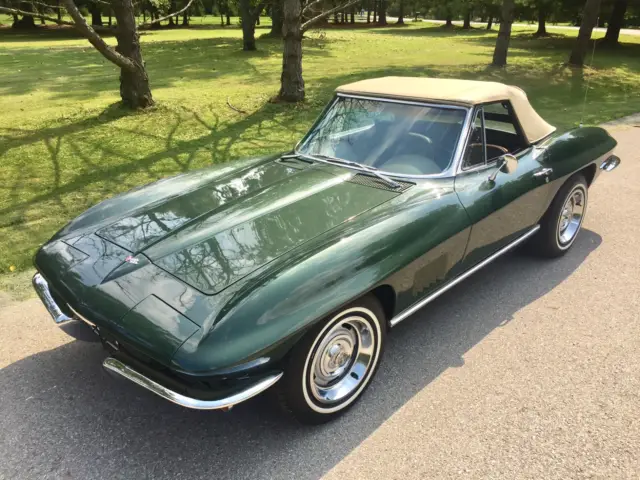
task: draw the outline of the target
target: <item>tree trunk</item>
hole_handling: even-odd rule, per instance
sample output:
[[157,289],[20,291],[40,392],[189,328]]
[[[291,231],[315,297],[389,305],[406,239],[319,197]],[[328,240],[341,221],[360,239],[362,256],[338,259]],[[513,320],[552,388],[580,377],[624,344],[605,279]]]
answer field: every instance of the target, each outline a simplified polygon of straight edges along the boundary
[[260,24],[260,13],[259,11],[255,18],[255,25],[259,26]]
[[377,21],[378,1],[379,0],[373,0],[373,20],[372,18],[373,23],[376,23]]
[[486,28],[487,30],[491,30],[493,25],[493,17],[494,16],[490,15],[487,22],[487,26]]
[[275,37],[282,38],[283,16],[283,4],[282,0],[276,0],[273,4],[271,9],[272,27],[269,35]]
[[463,25],[463,29],[467,29],[465,30],[471,29],[471,8],[467,9],[465,13]]
[[593,29],[595,26],[598,18],[600,6],[600,0],[587,0],[584,8],[583,15],[578,37],[569,59],[569,65],[573,66],[582,67],[586,56]]
[[366,23],[369,24],[371,23],[371,11],[370,4],[367,9],[367,18]]
[[380,3],[378,15],[378,25],[382,26],[386,26],[387,25],[386,14],[386,0],[380,0]]
[[90,7],[91,18],[92,18],[91,24],[94,26],[103,26],[103,22],[101,16],[101,11],[99,6],[95,4],[91,4]]
[[547,8],[543,1],[538,1],[538,29],[534,36],[547,36],[546,22],[547,12],[546,10]]
[[448,27],[453,27],[452,19],[452,15],[450,14],[448,14],[446,18],[446,21],[445,26]]
[[183,26],[188,26],[189,24],[189,20],[188,13],[186,10],[183,14],[183,18],[182,23]]
[[302,42],[301,19],[301,4],[300,0],[284,0],[283,7],[283,35],[284,39],[283,52],[283,67],[281,77],[281,86],[279,94],[279,98],[284,101],[291,102],[298,102],[304,100],[305,96],[305,90],[304,81],[302,75]]
[[351,7],[350,18],[350,22],[351,24],[355,24],[355,6],[353,6]]
[[116,0],[112,4],[117,23],[116,35],[117,43],[116,50],[135,64],[135,70],[121,68],[120,83],[120,92],[123,103],[132,109],[145,108],[153,105],[154,101],[150,90],[147,72],[140,47],[139,36],[137,30],[132,0]]
[[604,43],[614,46],[618,45],[619,41],[620,32],[624,24],[624,20],[628,5],[628,0],[616,0],[610,19],[608,23],[608,27],[604,39]]
[[230,15],[228,11],[227,10],[226,17],[226,25],[229,26],[231,25],[230,19]]
[[404,0],[399,0],[399,8],[398,19],[396,23],[399,25],[404,25]]
[[255,19],[252,13],[250,0],[239,0],[239,7],[242,25],[243,43],[243,50],[248,51],[252,51],[256,50],[255,39]]
[[[17,15],[13,15],[13,21],[12,28],[21,29],[29,29],[36,28],[34,17],[30,15],[24,15],[19,19]],[[22,11],[29,12],[33,12],[34,10],[33,5],[29,2],[22,2],[18,5]]]
[[493,57],[492,66],[504,67],[507,63],[507,58],[513,20],[514,9],[515,7],[514,0],[503,0],[502,13],[499,32],[497,39]]

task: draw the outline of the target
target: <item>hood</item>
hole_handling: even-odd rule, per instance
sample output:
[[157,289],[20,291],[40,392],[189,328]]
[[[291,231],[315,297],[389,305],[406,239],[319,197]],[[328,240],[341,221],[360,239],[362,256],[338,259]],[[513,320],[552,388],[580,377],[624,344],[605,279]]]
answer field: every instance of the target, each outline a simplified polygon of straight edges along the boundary
[[144,207],[97,230],[98,236],[128,251],[134,257],[139,255],[191,286],[206,294],[215,294],[278,257],[321,234],[398,195],[398,192],[383,188],[370,181],[358,180],[363,176],[344,168],[293,161],[273,161],[238,171],[180,195]]

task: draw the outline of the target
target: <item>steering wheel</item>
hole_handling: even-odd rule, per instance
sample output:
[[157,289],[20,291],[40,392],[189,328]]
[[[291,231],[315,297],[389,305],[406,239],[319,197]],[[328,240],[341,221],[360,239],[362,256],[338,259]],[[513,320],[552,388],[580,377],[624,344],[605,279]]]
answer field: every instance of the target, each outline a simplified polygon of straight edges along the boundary
[[[408,132],[404,135],[411,138],[420,140],[424,144],[425,150],[419,153],[420,155],[429,159],[433,159],[435,155],[434,150],[433,144],[432,140],[428,137],[419,133],[413,132]],[[403,146],[401,145],[396,151],[396,155],[405,154],[416,154],[419,152],[403,152]]]
[[[486,144],[487,149],[492,148],[498,150],[503,154],[506,154],[510,151],[506,148],[498,145],[492,144]],[[482,148],[484,144],[480,143],[472,143],[467,146],[470,148]],[[487,160],[491,160],[497,157],[490,157],[487,153]]]

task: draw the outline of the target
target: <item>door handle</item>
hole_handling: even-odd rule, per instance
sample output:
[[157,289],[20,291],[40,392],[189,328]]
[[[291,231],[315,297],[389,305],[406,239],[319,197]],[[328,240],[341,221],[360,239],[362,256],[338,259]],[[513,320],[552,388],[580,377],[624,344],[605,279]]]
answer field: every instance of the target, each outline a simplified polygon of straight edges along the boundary
[[534,173],[533,176],[538,178],[543,177],[547,177],[547,178],[552,174],[553,170],[552,168],[542,168]]

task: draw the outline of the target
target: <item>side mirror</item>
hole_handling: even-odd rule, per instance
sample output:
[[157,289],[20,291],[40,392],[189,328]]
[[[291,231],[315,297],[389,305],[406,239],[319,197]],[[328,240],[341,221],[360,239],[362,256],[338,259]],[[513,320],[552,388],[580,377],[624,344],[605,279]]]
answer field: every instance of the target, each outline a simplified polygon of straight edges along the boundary
[[499,172],[510,174],[515,172],[517,168],[518,161],[516,157],[512,154],[506,153],[499,158],[498,163],[498,167],[496,170],[489,178],[490,182],[494,182]]

